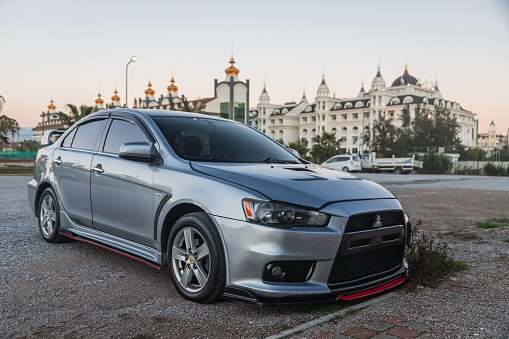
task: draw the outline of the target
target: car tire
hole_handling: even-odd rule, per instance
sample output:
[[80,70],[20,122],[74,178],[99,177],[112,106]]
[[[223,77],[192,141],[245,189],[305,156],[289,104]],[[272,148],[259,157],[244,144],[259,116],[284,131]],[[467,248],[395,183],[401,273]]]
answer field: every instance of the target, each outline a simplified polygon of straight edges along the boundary
[[342,171],[347,172],[349,172],[349,168],[346,166],[344,166],[342,170]]
[[403,172],[401,167],[396,167],[394,171],[394,173],[398,175],[401,174],[403,173],[401,172]]
[[174,285],[177,290],[185,299],[200,303],[212,303],[221,299],[223,295],[226,277],[226,268],[224,250],[220,236],[218,231],[209,218],[206,213],[190,213],[179,218],[170,231],[167,247],[167,260],[171,277]]
[[49,243],[60,243],[69,241],[72,239],[60,234],[60,214],[59,205],[54,192],[52,188],[46,188],[40,196],[38,207],[38,220],[40,233],[45,241]]

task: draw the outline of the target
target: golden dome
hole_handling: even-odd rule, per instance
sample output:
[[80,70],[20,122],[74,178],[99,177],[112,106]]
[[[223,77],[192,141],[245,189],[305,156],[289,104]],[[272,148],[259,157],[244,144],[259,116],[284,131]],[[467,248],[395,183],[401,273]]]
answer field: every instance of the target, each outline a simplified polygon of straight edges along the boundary
[[231,65],[229,68],[225,69],[225,72],[227,76],[238,76],[238,75],[240,71],[235,67],[233,65],[235,62],[233,58],[233,56],[230,61]]
[[120,98],[117,94],[118,92],[116,88],[114,92],[115,94],[115,95],[111,97],[112,102],[120,102]]
[[145,93],[147,97],[150,96],[154,96],[155,92],[153,89],[151,89],[152,84],[151,83],[149,80],[148,87],[149,87],[146,91],[145,89]]
[[174,85],[175,80],[174,79],[172,76],[171,82],[172,84],[167,87],[168,92],[171,93],[176,93],[178,89],[178,87]]
[[48,110],[53,111],[55,111],[56,107],[53,103],[53,100],[51,99],[50,103],[51,102],[49,106],[48,105]]
[[97,106],[102,105],[104,104],[104,100],[101,99],[101,95],[99,91],[98,96],[98,97],[95,101],[95,102]]

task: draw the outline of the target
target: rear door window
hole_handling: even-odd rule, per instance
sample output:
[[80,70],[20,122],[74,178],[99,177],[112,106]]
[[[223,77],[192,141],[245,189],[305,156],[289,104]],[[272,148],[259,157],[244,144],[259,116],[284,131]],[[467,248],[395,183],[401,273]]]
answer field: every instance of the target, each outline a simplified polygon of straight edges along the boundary
[[72,143],[77,130],[77,128],[74,128],[65,138],[62,142],[61,145],[61,147],[72,147]]
[[104,146],[103,151],[107,153],[118,154],[121,146],[123,143],[132,142],[150,142],[146,136],[140,128],[134,124],[130,122],[123,120],[114,119],[111,124],[106,138]]
[[76,133],[72,142],[72,148],[75,149],[90,150],[94,150],[98,135],[105,120],[96,120],[88,123],[83,124],[78,127]]

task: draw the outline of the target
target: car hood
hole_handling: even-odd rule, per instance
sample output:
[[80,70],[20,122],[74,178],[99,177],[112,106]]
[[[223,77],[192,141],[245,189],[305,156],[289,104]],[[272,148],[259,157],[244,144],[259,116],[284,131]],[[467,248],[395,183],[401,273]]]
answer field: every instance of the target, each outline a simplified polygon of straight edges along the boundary
[[270,164],[251,164],[241,163],[235,164],[191,162],[190,166],[195,171],[244,186],[261,193],[273,201],[277,201],[315,208],[319,208],[331,202],[371,199],[392,199],[396,198],[387,190],[375,183],[350,174],[316,165]]

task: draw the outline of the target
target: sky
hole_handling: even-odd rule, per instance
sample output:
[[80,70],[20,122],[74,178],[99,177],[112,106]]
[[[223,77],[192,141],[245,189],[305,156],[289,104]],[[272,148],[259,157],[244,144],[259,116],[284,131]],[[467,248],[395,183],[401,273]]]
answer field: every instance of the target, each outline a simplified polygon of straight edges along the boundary
[[126,65],[133,54],[139,58],[129,66],[129,106],[135,98],[143,97],[150,78],[157,97],[165,93],[173,72],[180,95],[185,94],[188,99],[212,97],[214,79],[223,80],[232,49],[241,80],[250,79],[251,85],[250,106],[255,106],[265,81],[272,103],[280,104],[301,98],[304,88],[309,99],[314,98],[324,72],[330,89],[339,97],[356,97],[364,78],[365,87],[370,87],[380,57],[381,72],[388,85],[403,72],[406,59],[410,74],[422,80],[437,80],[444,99],[458,102],[464,108],[478,114],[480,132],[486,132],[493,119],[499,134],[506,134],[509,127],[508,83],[509,79],[509,0],[391,1],[298,1],[203,1],[193,0],[187,1],[27,0],[0,0],[0,93],[6,100],[3,113],[14,118],[23,126],[35,126],[53,97],[57,110],[66,112],[65,104],[93,106],[99,89],[106,103],[110,101],[116,86],[124,104]]

